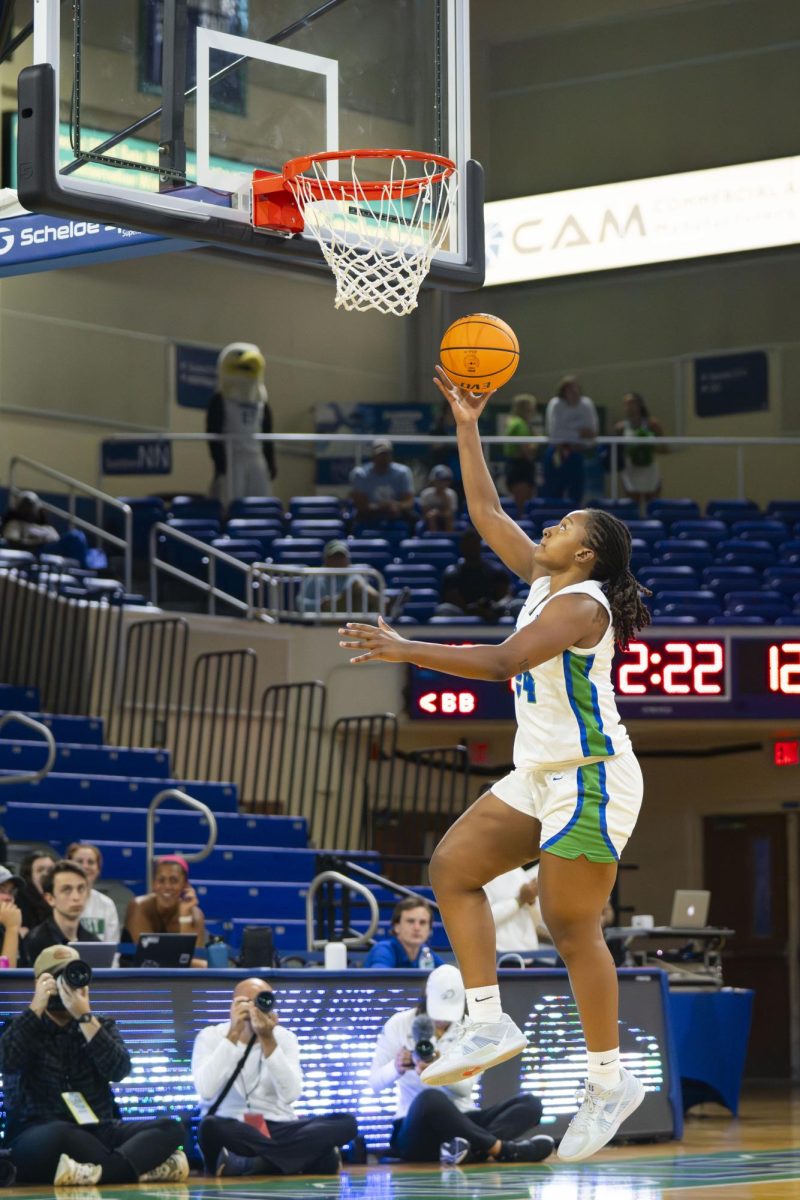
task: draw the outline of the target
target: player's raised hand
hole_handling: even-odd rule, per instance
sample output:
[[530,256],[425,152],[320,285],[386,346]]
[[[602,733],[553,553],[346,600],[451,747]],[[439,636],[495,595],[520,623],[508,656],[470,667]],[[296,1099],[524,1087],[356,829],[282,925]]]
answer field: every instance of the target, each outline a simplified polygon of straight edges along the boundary
[[344,627],[337,630],[344,639],[339,644],[341,648],[360,652],[349,660],[354,664],[371,661],[404,662],[404,651],[407,641],[393,629],[379,615],[378,626],[350,622]]
[[457,425],[476,424],[488,401],[494,393],[494,389],[479,393],[471,393],[457,386],[448,376],[440,364],[435,369],[434,383],[449,403]]

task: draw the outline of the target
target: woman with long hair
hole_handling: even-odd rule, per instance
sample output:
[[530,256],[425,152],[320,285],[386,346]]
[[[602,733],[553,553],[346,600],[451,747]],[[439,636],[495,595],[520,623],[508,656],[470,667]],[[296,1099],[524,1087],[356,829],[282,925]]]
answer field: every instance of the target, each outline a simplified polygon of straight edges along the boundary
[[496,554],[531,587],[513,634],[500,645],[458,647],[405,640],[381,619],[377,627],[351,623],[341,630],[341,646],[355,652],[351,662],[407,662],[467,678],[514,681],[517,728],[513,770],[457,819],[435,850],[429,876],[465,983],[468,1015],[461,1038],[421,1075],[425,1083],[450,1084],[522,1053],[527,1039],[502,1008],[497,980],[495,927],[483,885],[540,855],[539,885],[542,916],[569,974],[588,1051],[585,1097],[559,1148],[560,1158],[585,1159],[605,1145],[644,1098],[643,1085],[619,1063],[617,971],[602,934],[601,917],[616,879],[618,859],[635,825],[642,798],[642,775],[616,708],[610,672],[616,642],[624,647],[650,619],[630,568],[631,538],[625,525],[603,510],[571,511],[536,544],[503,512],[483,455],[476,423],[490,395],[461,392],[438,367],[437,385],[453,408],[470,519]]

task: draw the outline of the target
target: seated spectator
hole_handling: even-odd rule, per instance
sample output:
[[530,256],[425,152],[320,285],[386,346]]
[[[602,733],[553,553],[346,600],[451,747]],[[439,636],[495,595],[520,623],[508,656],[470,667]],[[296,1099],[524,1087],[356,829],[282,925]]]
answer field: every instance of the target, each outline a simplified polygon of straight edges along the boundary
[[428,485],[420,494],[420,505],[422,512],[422,519],[427,530],[433,532],[451,532],[454,528],[459,506],[458,496],[451,485],[453,481],[453,472],[448,466],[440,464],[433,467],[428,476]]
[[599,431],[598,415],[593,401],[582,393],[580,381],[574,376],[567,376],[562,379],[556,395],[548,402],[545,419],[547,436],[552,440],[545,453],[544,480],[545,494],[550,498],[566,498],[577,507],[582,502],[585,478],[585,453]]
[[538,864],[528,869],[520,867],[507,872],[486,884],[484,890],[489,901],[496,928],[496,943],[498,953],[536,950],[539,945],[540,931],[544,930],[538,898]]
[[74,862],[63,860],[54,864],[42,883],[43,895],[51,910],[50,917],[30,931],[23,944],[24,955],[28,965],[32,965],[39,955],[49,947],[79,941],[100,941],[93,933],[80,922],[89,897],[90,888],[84,871]]
[[385,1024],[378,1039],[370,1071],[370,1085],[376,1094],[395,1086],[396,1110],[390,1146],[391,1152],[407,1162],[442,1162],[450,1164],[484,1161],[490,1158],[504,1162],[539,1162],[553,1152],[554,1140],[546,1135],[518,1141],[541,1121],[542,1100],[525,1093],[484,1109],[477,1109],[472,1100],[475,1081],[472,1077],[447,1086],[425,1087],[419,1076],[429,1063],[439,1057],[439,1049],[458,1038],[465,1011],[465,991],[460,973],[455,966],[442,965],[429,974],[419,1005],[395,1013]]
[[119,943],[120,938],[120,925],[116,907],[111,899],[95,889],[94,885],[98,880],[102,867],[102,853],[96,845],[75,842],[68,847],[66,855],[68,860],[75,862],[84,870],[90,890],[89,897],[81,919],[82,925],[103,941]]
[[5,965],[12,969],[18,966],[19,958],[22,914],[17,902],[17,893],[23,886],[23,881],[20,876],[14,875],[6,866],[0,866],[0,955],[7,960]]
[[33,928],[49,918],[51,910],[42,893],[42,886],[51,869],[59,860],[58,855],[51,851],[36,850],[25,856],[20,866],[20,875],[23,881],[23,887],[17,892],[17,901],[22,913],[22,926],[20,932],[23,937]]
[[415,520],[413,479],[409,467],[393,462],[393,446],[389,439],[378,439],[373,443],[371,453],[372,461],[368,466],[355,467],[350,476],[352,500],[354,504],[357,524],[373,526],[393,521],[404,521],[409,524],[409,531]]
[[[164,855],[156,860],[152,894],[133,898],[129,903],[124,924],[131,941],[137,942],[141,935],[147,933],[173,933],[196,934],[196,950],[206,945],[205,919],[194,890],[189,881],[189,869],[185,859],[178,855]],[[192,967],[203,967],[208,965],[204,959],[194,958],[190,961]]]
[[110,1083],[122,1081],[131,1071],[131,1058],[113,1020],[92,1012],[88,987],[73,989],[62,975],[67,965],[79,957],[74,949],[56,944],[40,953],[34,963],[35,990],[29,1007],[7,1024],[0,1038],[0,1063],[5,1091],[6,1138],[19,1183],[53,1185],[57,1187],[180,1181],[188,1178],[188,1163],[181,1147],[183,1128],[178,1120],[167,1117],[149,1121],[124,1121],[117,1119],[118,1111]]
[[622,452],[620,456],[622,463],[621,480],[625,495],[637,501],[644,516],[647,503],[658,496],[661,490],[661,476],[656,456],[664,448],[653,446],[651,439],[656,436],[664,436],[664,429],[660,422],[649,414],[647,407],[641,395],[635,392],[628,392],[623,398],[624,419],[615,425],[614,431],[616,435],[643,439],[641,445],[631,445],[615,447]]
[[[328,577],[311,575],[305,579],[298,602],[299,611],[306,613],[365,612],[380,610],[380,597],[378,591],[368,583],[366,578],[355,570],[346,574]],[[349,548],[343,540],[335,539],[328,542],[324,548],[323,566],[331,569],[349,567],[351,561]]]
[[198,1138],[207,1173],[219,1176],[269,1174],[338,1174],[341,1158],[339,1150],[357,1135],[356,1117],[346,1112],[299,1120],[292,1106],[302,1093],[304,1083],[298,1041],[294,1033],[280,1023],[277,1008],[260,1006],[255,999],[274,995],[270,984],[256,977],[240,981],[234,989],[228,1022],[203,1027],[195,1039],[192,1057],[192,1074],[204,1117],[200,1125]]
[[15,549],[36,551],[59,540],[59,532],[48,522],[39,497],[33,490],[18,493],[10,508],[5,512],[0,525],[0,537],[4,538],[10,547]]
[[522,394],[513,397],[511,407],[511,415],[505,430],[506,436],[517,440],[507,442],[504,446],[506,488],[515,501],[519,514],[524,512],[526,503],[536,495],[536,462],[539,446],[529,440],[534,434],[534,423],[538,403],[534,395]]
[[504,569],[484,560],[481,553],[482,547],[480,534],[470,527],[462,536],[459,543],[461,558],[457,565],[448,567],[443,574],[441,588],[442,601],[436,609],[436,614],[445,616],[476,615],[491,623],[508,614],[511,600],[510,578]]
[[[374,944],[364,960],[363,968],[415,968],[420,966],[420,954],[431,938],[433,911],[425,898],[406,897],[395,905],[391,921],[391,936]],[[444,961],[433,951],[429,951],[434,964],[439,967]]]

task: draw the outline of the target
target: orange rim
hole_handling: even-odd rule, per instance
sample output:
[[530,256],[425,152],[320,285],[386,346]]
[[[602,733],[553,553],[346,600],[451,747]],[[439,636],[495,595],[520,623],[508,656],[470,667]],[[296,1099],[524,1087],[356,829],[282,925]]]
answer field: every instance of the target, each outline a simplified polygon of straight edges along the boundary
[[[417,194],[425,185],[438,185],[455,173],[456,165],[452,160],[436,154],[416,151],[386,149],[348,150],[319,153],[297,157],[284,164],[282,174],[284,182],[290,186],[301,176],[303,183],[316,198],[322,200],[332,197],[349,201],[362,196],[368,199],[380,199],[388,197],[402,197]],[[305,173],[316,163],[349,159],[376,159],[381,158],[391,159],[398,158],[421,162],[433,162],[442,169],[433,174],[403,179],[399,181],[355,182],[343,182],[336,180],[327,180],[323,183]]]

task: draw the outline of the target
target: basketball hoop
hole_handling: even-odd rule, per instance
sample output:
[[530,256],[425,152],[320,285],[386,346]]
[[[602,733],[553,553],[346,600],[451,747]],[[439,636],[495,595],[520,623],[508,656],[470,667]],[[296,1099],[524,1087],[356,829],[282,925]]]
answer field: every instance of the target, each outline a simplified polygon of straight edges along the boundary
[[[290,234],[307,230],[316,238],[337,282],[336,306],[351,312],[373,310],[403,316],[416,308],[419,289],[429,270],[432,258],[447,239],[458,180],[455,163],[441,156],[415,151],[377,149],[329,152],[299,157],[286,163],[281,174],[254,171],[252,187],[252,217],[254,227]],[[363,160],[386,159],[389,164],[386,179],[376,182],[359,179],[358,168]],[[327,164],[349,160],[352,179],[344,181],[329,177]],[[409,164],[413,164],[417,174],[409,174]]]

